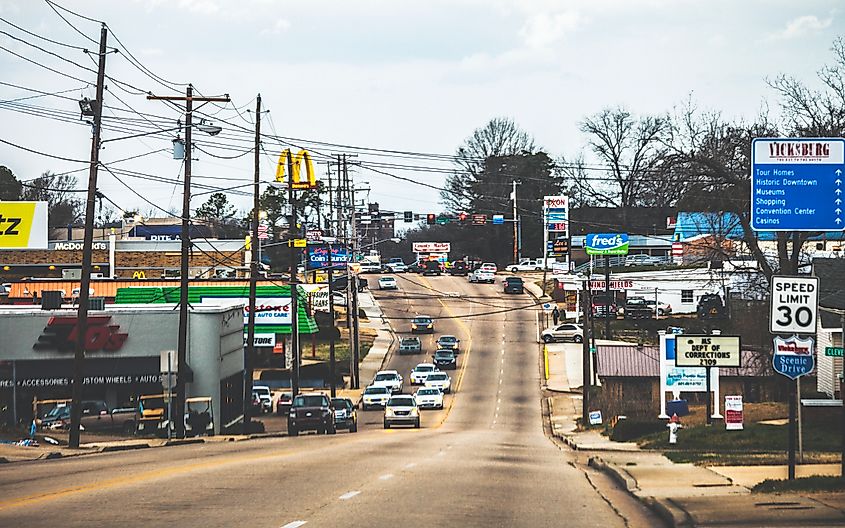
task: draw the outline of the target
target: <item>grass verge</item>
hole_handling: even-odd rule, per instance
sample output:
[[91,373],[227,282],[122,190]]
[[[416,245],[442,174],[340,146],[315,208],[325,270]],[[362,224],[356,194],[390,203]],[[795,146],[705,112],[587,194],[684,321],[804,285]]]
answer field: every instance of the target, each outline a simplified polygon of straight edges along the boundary
[[812,476],[791,480],[767,479],[759,483],[752,488],[752,493],[774,493],[781,492],[812,491],[845,491],[845,479],[834,476]]

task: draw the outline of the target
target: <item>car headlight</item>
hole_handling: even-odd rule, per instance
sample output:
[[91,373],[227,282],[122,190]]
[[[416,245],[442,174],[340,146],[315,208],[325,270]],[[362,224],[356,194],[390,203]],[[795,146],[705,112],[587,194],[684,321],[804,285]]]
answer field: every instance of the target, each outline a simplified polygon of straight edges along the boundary
[[388,407],[387,409],[386,407],[385,414],[387,416],[393,416],[394,414],[394,412],[392,408]]
[[412,408],[410,413],[413,417],[414,416],[418,415],[418,408],[414,407],[415,408]]
[[296,412],[292,410],[291,410],[289,414],[290,417],[294,417],[296,416]]

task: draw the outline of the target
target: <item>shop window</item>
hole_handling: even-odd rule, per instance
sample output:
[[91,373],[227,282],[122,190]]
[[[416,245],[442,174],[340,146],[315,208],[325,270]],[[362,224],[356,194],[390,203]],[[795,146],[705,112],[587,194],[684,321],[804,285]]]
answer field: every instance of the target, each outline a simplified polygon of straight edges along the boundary
[[171,269],[164,269],[162,273],[162,278],[167,279],[171,279],[180,278],[181,274],[181,270],[177,268]]
[[681,290],[681,302],[685,304],[692,304],[694,301],[693,290]]

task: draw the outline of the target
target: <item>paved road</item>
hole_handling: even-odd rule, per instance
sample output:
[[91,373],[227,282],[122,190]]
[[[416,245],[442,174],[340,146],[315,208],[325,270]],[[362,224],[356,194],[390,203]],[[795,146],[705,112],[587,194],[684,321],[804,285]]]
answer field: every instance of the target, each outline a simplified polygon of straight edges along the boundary
[[[424,412],[421,429],[382,429],[379,411],[361,411],[360,433],[271,439],[234,443],[211,443],[0,466],[0,526],[175,526],[220,526],[293,527],[304,521],[309,526],[364,526],[381,527],[437,525],[458,526],[626,526],[620,510],[633,526],[653,526],[656,521],[599,477],[583,473],[573,456],[552,443],[543,433],[538,354],[533,312],[519,308],[532,303],[527,295],[503,296],[498,285],[469,285],[464,278],[402,276],[399,292],[375,292],[388,318],[399,333],[408,330],[409,319],[419,313],[437,317],[437,334],[453,333],[462,340],[459,368],[452,377],[457,389],[447,400],[447,410]],[[405,374],[429,355],[389,357],[389,366]],[[433,351],[432,340],[425,340],[427,352]],[[603,497],[595,488],[608,490]]]

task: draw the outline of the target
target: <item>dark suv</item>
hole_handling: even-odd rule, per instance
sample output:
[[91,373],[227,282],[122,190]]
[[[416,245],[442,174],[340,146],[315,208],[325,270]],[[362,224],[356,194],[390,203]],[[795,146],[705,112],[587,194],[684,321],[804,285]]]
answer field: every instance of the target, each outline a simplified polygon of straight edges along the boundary
[[466,262],[462,260],[454,261],[448,271],[449,274],[455,276],[467,276],[470,271],[468,266]]
[[297,436],[300,431],[314,430],[319,434],[336,434],[334,409],[328,396],[320,393],[310,393],[297,395],[293,400],[288,417],[288,435]]
[[714,294],[703,294],[700,299],[697,308],[697,315],[699,319],[723,319],[726,315],[726,311],[720,295]]
[[519,294],[524,293],[524,284],[523,279],[519,277],[509,276],[504,279],[504,293],[512,293]]
[[456,369],[457,361],[455,351],[451,350],[441,349],[442,350],[437,350],[433,356],[433,362],[437,368],[441,370],[452,369]]

